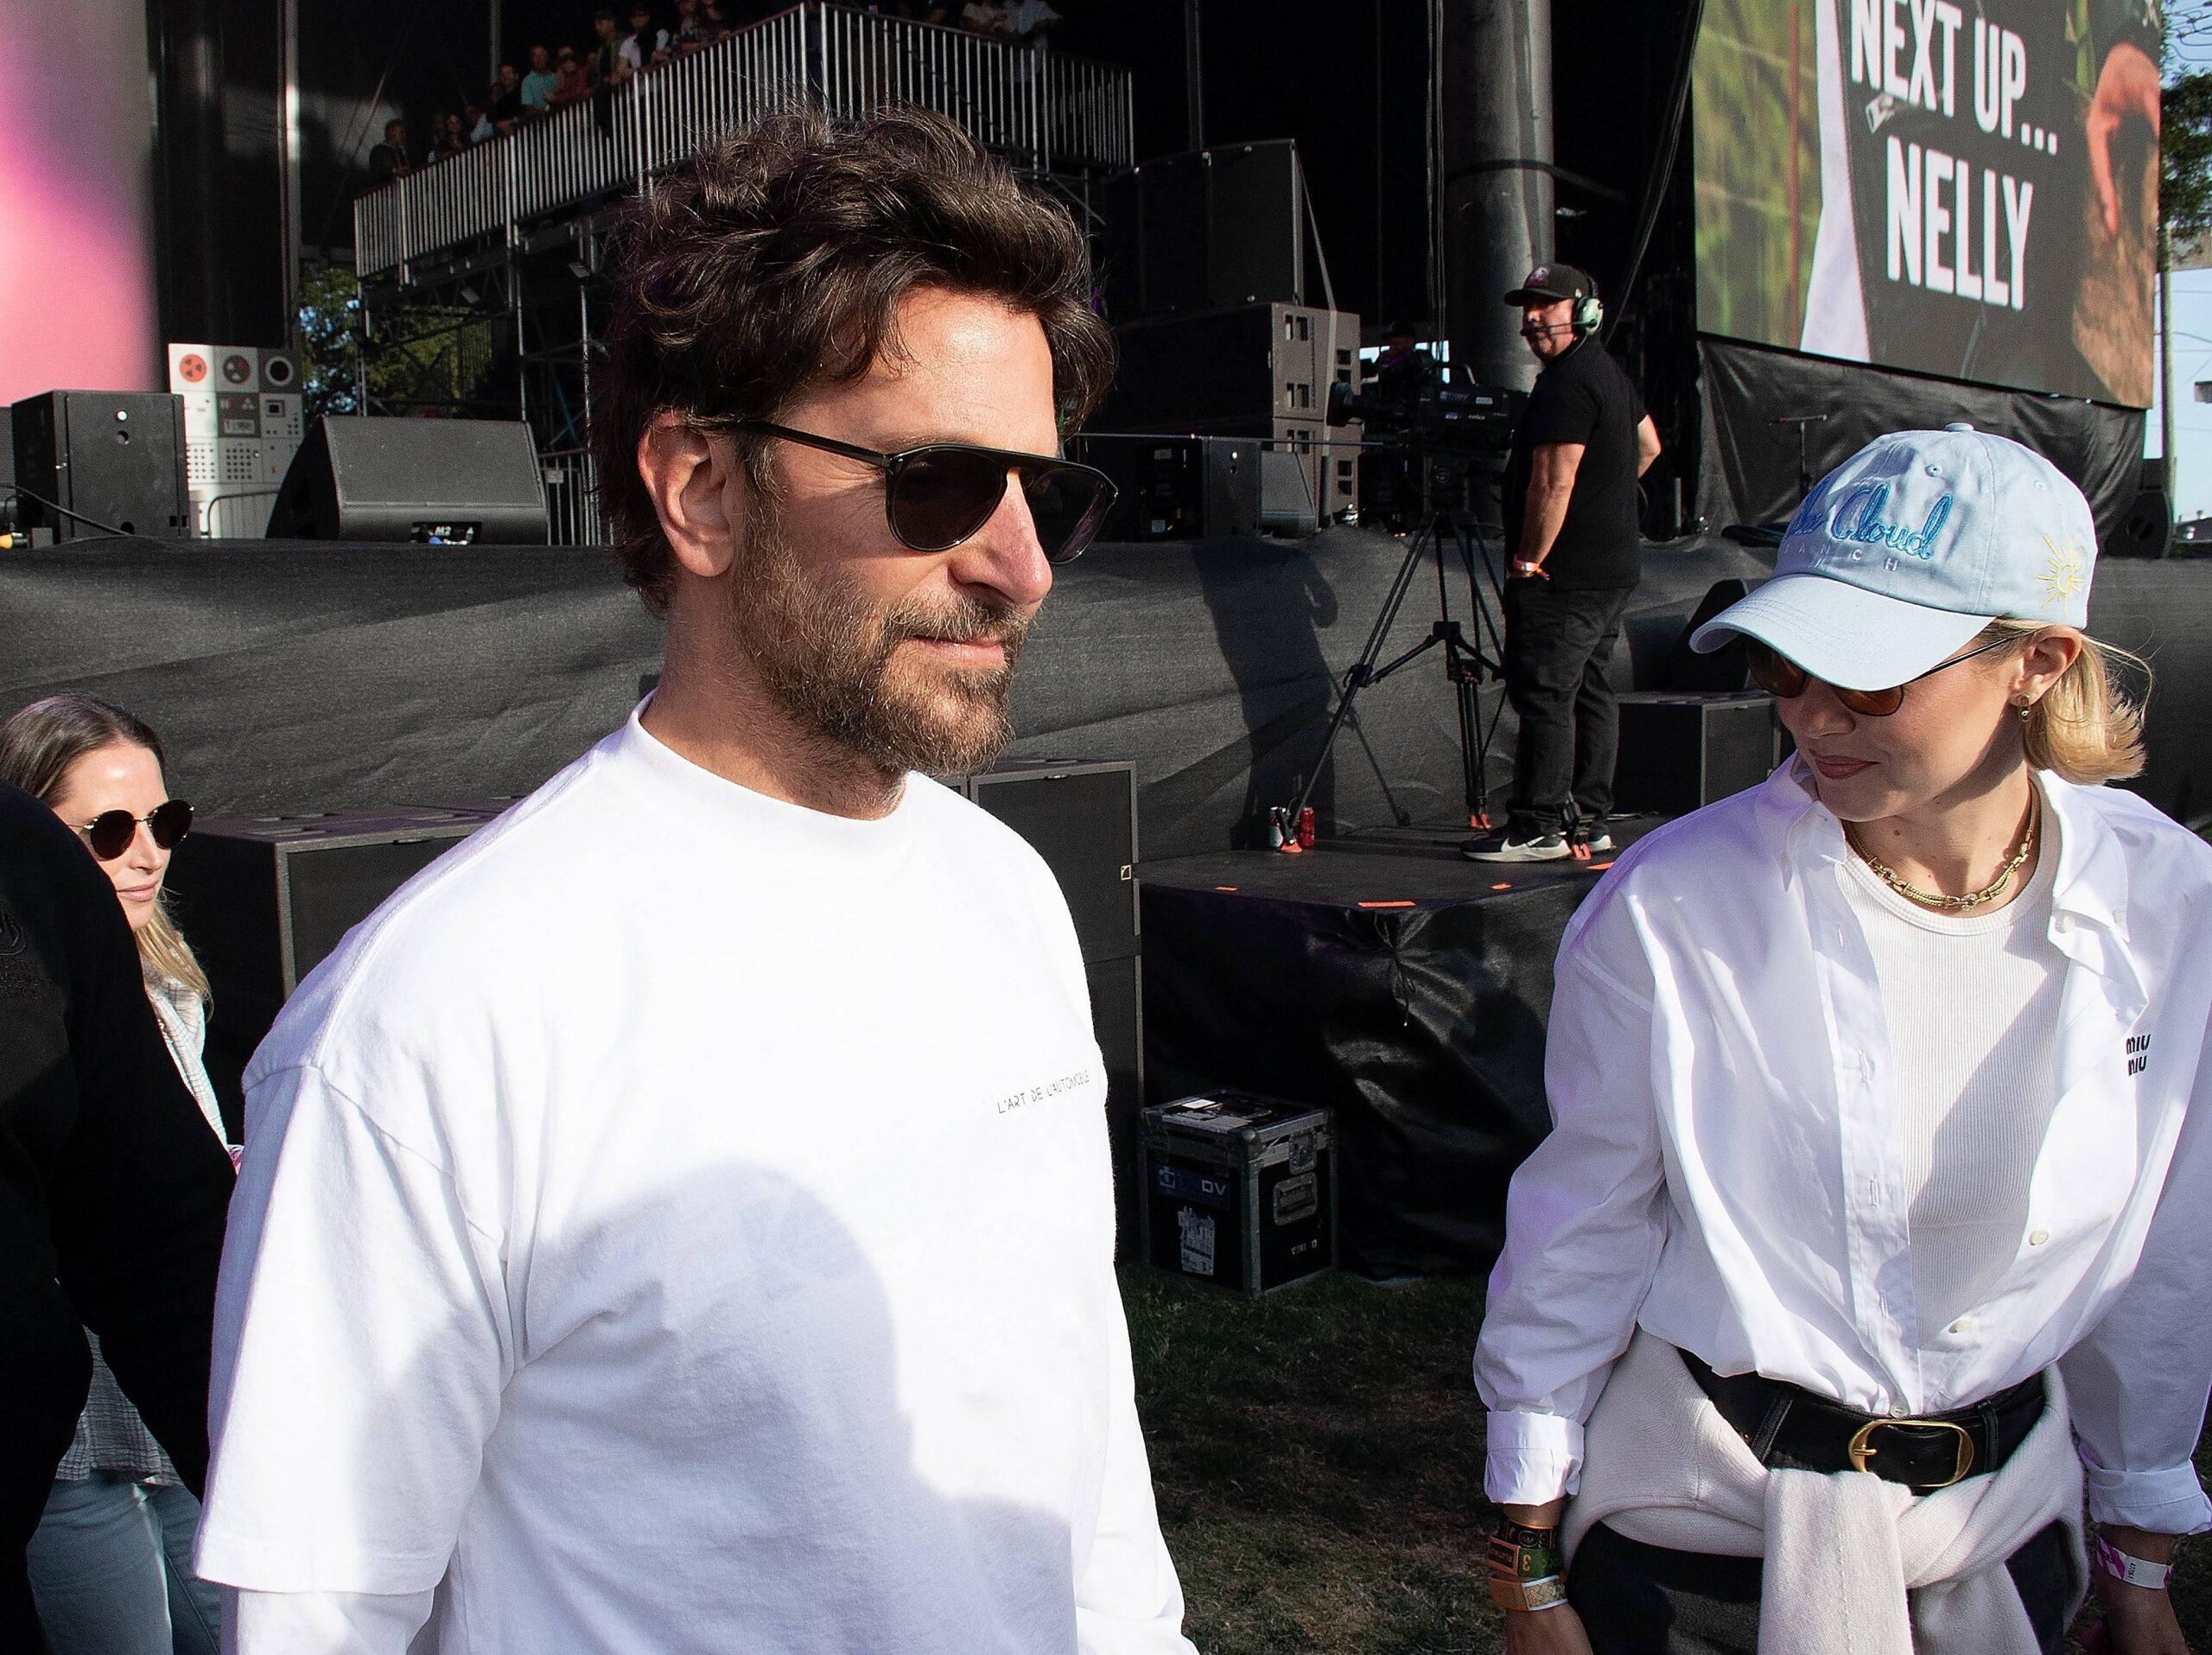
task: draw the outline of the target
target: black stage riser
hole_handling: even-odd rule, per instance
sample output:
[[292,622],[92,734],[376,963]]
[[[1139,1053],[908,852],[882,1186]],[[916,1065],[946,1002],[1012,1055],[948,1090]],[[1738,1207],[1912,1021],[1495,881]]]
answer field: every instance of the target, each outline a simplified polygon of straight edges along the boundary
[[[0,714],[59,688],[86,690],[129,706],[164,734],[175,788],[209,812],[254,814],[469,799],[527,792],[621,719],[658,663],[661,633],[598,550],[94,541],[0,557]],[[1060,574],[1016,684],[1017,755],[1135,761],[1147,856],[1198,853],[1248,842],[1262,805],[1291,798],[1316,746],[1338,678],[1356,659],[1400,560],[1397,542],[1340,530],[1305,542],[1236,541],[1096,548]],[[2153,646],[2163,682],[2152,710],[2151,798],[2197,826],[2212,821],[2212,782],[2199,780],[2212,724],[2212,569],[2198,563],[2109,563],[2099,570],[2096,630],[2130,646]],[[1423,663],[1366,694],[1315,799],[1323,823],[1451,822],[1460,808],[1454,703],[1439,670]],[[1714,579],[1764,572],[1749,552],[1713,539],[1651,550],[1615,678],[1653,686],[1688,613]],[[1385,654],[1411,646],[1433,619],[1433,580],[1422,581],[1406,606]],[[1490,775],[1503,805],[1514,721],[1502,719]]]
[[1249,894],[1260,869],[1236,869],[1226,857],[1200,859],[1225,882],[1248,882],[1236,894],[1220,892],[1173,865],[1144,884],[1146,1096],[1154,1102],[1233,1085],[1332,1110],[1339,1149],[1343,1262],[1375,1276],[1470,1272],[1486,1269],[1502,1244],[1505,1194],[1513,1170],[1548,1128],[1541,1073],[1554,955],[1566,923],[1595,881],[1588,875],[1520,871],[1510,894],[1489,894],[1490,871],[1457,863],[1466,895],[1398,908],[1362,909],[1359,899],[1397,890],[1389,857],[1325,850],[1294,870],[1311,888],[1300,900]]

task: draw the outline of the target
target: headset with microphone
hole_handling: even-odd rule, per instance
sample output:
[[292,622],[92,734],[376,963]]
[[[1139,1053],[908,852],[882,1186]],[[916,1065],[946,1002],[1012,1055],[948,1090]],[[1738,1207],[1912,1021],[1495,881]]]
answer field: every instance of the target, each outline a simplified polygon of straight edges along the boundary
[[1604,307],[1598,295],[1594,280],[1590,280],[1587,291],[1574,299],[1571,321],[1578,335],[1585,335],[1595,332],[1603,322]]
[[1569,321],[1566,323],[1524,322],[1520,331],[1524,338],[1540,334],[1547,335],[1562,327],[1569,328],[1579,339],[1594,333],[1602,326],[1605,312],[1593,280],[1585,276],[1586,290],[1573,297]]

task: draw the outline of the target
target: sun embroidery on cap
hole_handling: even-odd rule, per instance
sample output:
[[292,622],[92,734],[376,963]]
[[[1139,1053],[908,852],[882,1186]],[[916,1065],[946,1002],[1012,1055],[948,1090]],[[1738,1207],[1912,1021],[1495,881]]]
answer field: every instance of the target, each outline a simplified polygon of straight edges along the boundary
[[2043,537],[2050,552],[2048,570],[2037,577],[2047,589],[2044,608],[2061,607],[2084,586],[2082,551],[2069,542],[2063,547],[2047,534]]

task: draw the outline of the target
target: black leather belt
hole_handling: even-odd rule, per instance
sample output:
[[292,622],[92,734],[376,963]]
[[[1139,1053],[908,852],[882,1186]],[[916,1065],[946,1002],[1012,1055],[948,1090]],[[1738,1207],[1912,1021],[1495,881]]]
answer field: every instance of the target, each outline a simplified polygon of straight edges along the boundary
[[1868,1415],[1833,1402],[1797,1385],[1755,1373],[1722,1377],[1691,1352],[1683,1349],[1681,1357],[1696,1383],[1762,1463],[1820,1472],[1863,1471],[1924,1493],[2001,1467],[2041,1417],[2045,1404],[2044,1378],[2039,1373],[1968,1407],[1931,1416],[1907,1418]]

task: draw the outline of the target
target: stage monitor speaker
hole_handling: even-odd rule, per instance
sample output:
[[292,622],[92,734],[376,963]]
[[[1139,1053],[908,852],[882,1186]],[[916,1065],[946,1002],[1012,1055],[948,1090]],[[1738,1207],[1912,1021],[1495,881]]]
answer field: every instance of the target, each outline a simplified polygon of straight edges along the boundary
[[396,806],[350,813],[203,821],[176,848],[167,879],[179,925],[211,979],[213,1015],[207,1033],[207,1066],[228,1117],[239,1107],[238,1080],[245,1063],[300,981],[407,879],[492,817],[490,809]]
[[1614,786],[1616,809],[1630,813],[1684,814],[1763,782],[1780,761],[1780,731],[1771,696],[1761,691],[1707,694],[1632,691],[1619,697],[1619,745]]
[[550,536],[543,476],[529,427],[521,422],[325,417],[308,432],[286,473],[265,532],[270,538],[337,539],[391,543],[545,544]]
[[2175,531],[2171,504],[2164,488],[2161,461],[2145,461],[2139,488],[2105,551],[2108,556],[2156,558],[2168,556]]
[[1718,651],[1702,654],[1691,648],[1691,638],[1707,622],[1748,595],[1761,581],[1727,576],[1713,583],[1670,647],[1664,671],[1666,688],[1679,692],[1711,693],[1741,692],[1749,687],[1747,651],[1740,635]]
[[1130,761],[1082,762],[1007,759],[990,770],[962,777],[959,790],[1024,838],[1047,863],[1067,901],[1084,958],[1090,962],[1129,957],[1139,949],[1137,894],[1134,870],[1138,856],[1135,769]]
[[105,536],[112,531],[159,538],[182,538],[190,532],[191,517],[186,483],[181,401],[167,393],[54,391],[20,399],[12,405],[12,450],[16,485],[21,522],[51,527],[57,541]]

